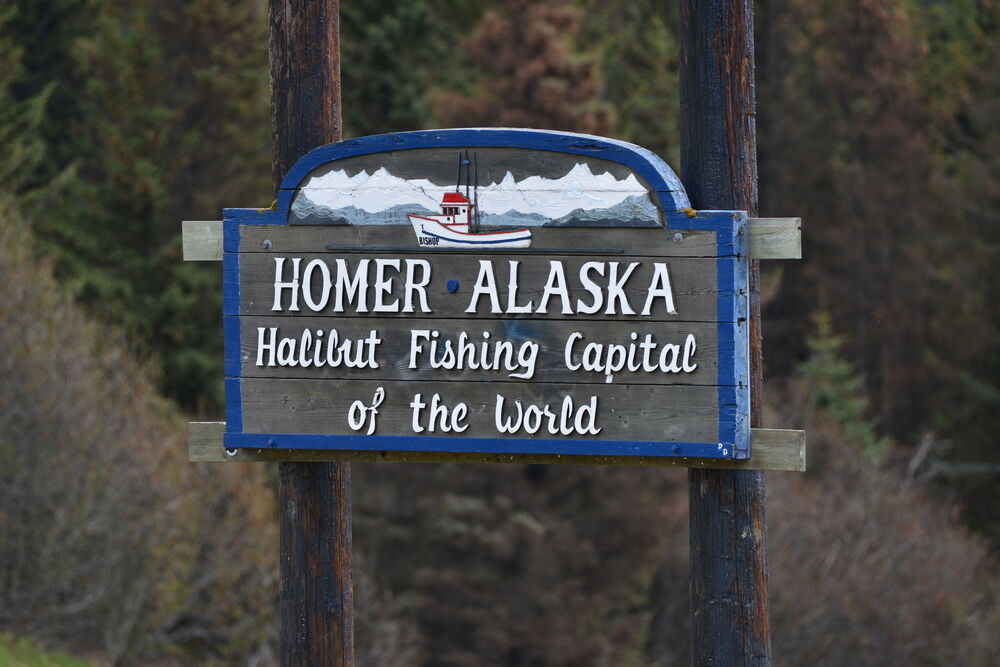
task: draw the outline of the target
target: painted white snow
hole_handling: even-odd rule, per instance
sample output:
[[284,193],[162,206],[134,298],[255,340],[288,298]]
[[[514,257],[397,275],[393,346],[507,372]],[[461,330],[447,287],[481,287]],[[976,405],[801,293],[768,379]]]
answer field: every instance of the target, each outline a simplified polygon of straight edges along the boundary
[[[483,214],[533,213],[556,219],[578,209],[586,210],[609,208],[633,196],[648,194],[645,188],[632,173],[620,180],[608,172],[593,174],[586,163],[578,163],[563,177],[554,180],[533,175],[517,182],[509,170],[499,181],[479,187],[479,207]],[[351,177],[342,169],[311,177],[300,192],[313,204],[334,210],[352,206],[370,213],[378,213],[402,204],[417,204],[432,210],[438,210],[444,193],[456,191],[454,186],[439,186],[426,179],[403,179],[390,174],[384,167],[370,173],[363,171]]]

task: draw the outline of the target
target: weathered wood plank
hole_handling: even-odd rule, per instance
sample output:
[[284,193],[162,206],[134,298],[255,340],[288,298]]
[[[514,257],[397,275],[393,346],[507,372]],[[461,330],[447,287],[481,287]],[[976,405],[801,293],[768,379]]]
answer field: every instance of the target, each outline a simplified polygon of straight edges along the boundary
[[801,246],[801,218],[749,218],[747,222],[749,256],[753,259],[801,259],[802,255]]
[[[466,438],[515,438],[567,439],[561,435],[548,433],[544,425],[534,435],[522,429],[507,436],[501,435],[496,427],[499,396],[503,397],[502,417],[505,421],[517,414],[517,401],[525,407],[548,405],[558,417],[566,391],[565,385],[549,383],[497,383],[407,382],[352,380],[275,379],[247,378],[242,380],[243,433],[253,434],[354,435],[360,431],[350,429],[348,422],[352,404],[359,400],[366,406],[374,404],[377,389],[384,389],[384,400],[378,407],[375,435],[404,436],[415,435]],[[595,402],[594,420],[602,441],[705,443],[717,442],[720,422],[724,415],[733,420],[732,406],[719,406],[717,388],[710,386],[594,384],[573,393],[575,410]],[[440,396],[439,404],[453,407],[464,402],[467,410],[460,433],[445,433],[439,425],[433,432],[429,427],[434,395]],[[418,393],[426,406],[422,411],[421,431],[414,431],[411,402]],[[573,434],[568,439],[588,438],[593,435]],[[368,423],[367,418],[359,433],[364,433]],[[591,424],[586,416],[581,423]]]
[[[415,252],[413,256],[400,257],[400,269],[386,268],[384,277],[392,281],[383,302],[390,304],[405,300],[402,275],[408,259],[428,260],[430,268],[426,293],[430,313],[393,313],[394,318],[432,317],[439,318],[495,318],[499,316],[514,318],[564,319],[563,304],[559,297],[551,297],[545,304],[547,312],[503,312],[532,302],[531,311],[537,311],[543,302],[544,288],[550,277],[550,258],[545,256],[521,256],[517,258],[517,291],[513,303],[508,289],[511,279],[511,258],[468,254],[428,257],[429,253]],[[606,291],[602,296],[602,307],[594,314],[579,313],[594,302],[594,296],[586,290],[580,276],[582,266],[587,262],[616,262],[617,266],[606,265],[604,278],[593,272],[587,274],[599,287],[611,283],[611,272],[620,277],[637,262],[622,290],[634,315],[623,315],[624,306],[618,301],[613,302],[617,319],[714,322],[731,321],[735,314],[718,314],[718,296],[733,296],[735,285],[717,285],[719,264],[736,265],[737,258],[677,258],[666,261],[675,313],[668,313],[663,298],[652,300],[649,316],[641,315],[654,279],[656,259],[650,257],[626,256],[575,255],[560,258],[569,297],[568,304],[574,319],[607,319],[609,300]],[[362,261],[367,259],[365,306],[368,312],[356,312],[355,305],[345,303],[343,313],[332,312],[336,302],[336,286],[330,288],[330,299],[319,313],[307,311],[302,300],[297,304],[300,310],[291,312],[292,289],[282,291],[281,311],[274,311],[277,256],[270,253],[244,253],[240,255],[239,313],[225,306],[224,315],[300,317],[304,315],[375,317],[374,307],[377,266],[375,261],[383,256],[368,252],[346,256],[329,253],[300,254],[300,276],[304,281],[306,268],[315,258],[324,261],[335,286],[339,277],[339,260],[344,261],[348,280],[358,271]],[[491,260],[501,313],[492,313],[490,297],[477,294],[475,313],[466,312],[473,303],[474,289],[484,260]],[[314,302],[322,298],[322,271],[313,270],[309,290]],[[293,265],[288,255],[282,255],[282,281],[290,281],[293,276]],[[413,308],[419,312],[421,304],[413,294]],[[413,271],[422,279],[424,270],[417,267]],[[224,280],[228,285],[236,276],[224,275]]]
[[[333,228],[300,226],[277,235],[274,226],[254,226],[241,229],[241,252],[264,251],[262,245],[266,239],[272,242],[271,252],[295,253],[314,252],[336,241],[345,245],[358,244],[392,247],[399,244],[401,237],[399,232],[388,227],[339,227]],[[749,255],[751,259],[801,259],[801,218],[749,218],[748,223]],[[182,225],[184,256],[185,261],[220,261],[222,257],[222,221],[183,221]],[[662,256],[691,257],[712,255],[715,247],[714,232],[690,230],[685,232],[673,252]],[[561,248],[583,248],[581,241],[593,230],[567,228],[538,228],[533,230],[537,245],[548,244]],[[648,237],[649,231],[637,229],[628,231],[626,239],[634,235],[637,243]],[[354,236],[353,240],[337,240],[343,235]],[[331,242],[331,229],[336,231]],[[616,230],[616,234],[622,235],[622,230]]]
[[[705,257],[716,256],[716,232],[699,230],[670,230],[643,228],[623,228],[605,229],[539,226],[531,228],[532,246],[522,251],[498,249],[491,250],[490,255],[503,255],[512,258],[538,253],[547,255],[552,254],[551,249],[572,251],[593,250],[597,254],[608,251],[623,255],[670,257]],[[377,248],[384,248],[419,251],[424,257],[440,252],[417,246],[411,225],[356,225],[310,226],[245,225],[240,227],[240,242],[239,249],[241,253],[260,252],[295,254],[324,252],[330,246],[361,252],[370,252]]]
[[[733,358],[735,337],[727,337],[724,349],[720,349],[718,323],[637,322],[631,329],[610,321],[469,320],[465,319],[411,319],[400,329],[398,320],[387,318],[359,319],[245,317],[240,319],[241,335],[240,372],[241,377],[432,381],[454,381],[604,383],[609,379],[616,384],[679,384],[712,385],[718,384],[718,358]],[[583,355],[592,343],[605,359],[614,347],[625,350],[621,363],[627,365],[629,352],[640,370],[606,371],[570,370],[565,363],[567,348],[573,365],[581,364]],[[378,340],[373,357],[379,367],[351,368],[338,350],[348,343],[348,360],[354,356],[360,341]],[[287,338],[299,347],[307,329],[310,348],[304,358],[309,365],[301,367],[302,353],[293,354],[293,365],[281,365],[275,350]],[[446,342],[457,358],[460,349],[473,352],[475,369],[469,369],[469,354],[462,354],[462,368],[431,368],[431,361],[444,359]],[[697,367],[691,372],[676,372],[682,365],[687,338],[690,334],[695,345],[689,359]],[[479,368],[484,343],[489,369]],[[641,365],[648,360],[658,369],[646,372]],[[667,369],[658,366],[662,355]],[[338,365],[331,367],[327,359],[332,358]],[[315,367],[317,357],[324,365]],[[499,360],[499,370],[492,370]]]
[[223,244],[223,226],[222,221],[182,221],[182,248],[184,261],[218,261],[222,260]]
[[346,451],[342,450],[279,450],[249,449],[229,450],[234,453],[230,456],[222,447],[226,422],[191,422],[188,426],[189,439],[188,456],[191,462],[275,462],[288,461],[307,462],[326,461],[383,462],[428,462],[605,465],[714,468],[805,472],[806,467],[806,432],[797,430],[752,429],[752,458],[744,460],[722,459],[683,459],[664,457],[636,457],[457,453],[443,452]]

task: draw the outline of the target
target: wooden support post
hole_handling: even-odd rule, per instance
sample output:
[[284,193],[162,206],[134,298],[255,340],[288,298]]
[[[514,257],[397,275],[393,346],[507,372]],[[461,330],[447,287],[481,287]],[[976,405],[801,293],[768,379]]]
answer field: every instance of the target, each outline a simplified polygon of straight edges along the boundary
[[[353,581],[351,557],[351,531],[350,464],[329,462],[283,462],[279,464],[281,665],[302,665],[353,666]],[[337,0],[271,0],[269,7],[269,43],[271,86],[273,174],[276,191],[289,166],[312,148],[342,139],[339,46],[339,4]]]
[[[699,209],[740,209],[757,216],[757,187],[752,0],[682,0],[680,5],[681,115],[681,177],[693,206]],[[761,471],[690,469],[689,474],[690,541],[692,622],[692,660],[694,665],[770,665],[771,653],[767,590],[766,534],[764,504],[764,477]],[[762,366],[759,291],[759,261],[750,261],[750,342],[751,426],[762,426]]]

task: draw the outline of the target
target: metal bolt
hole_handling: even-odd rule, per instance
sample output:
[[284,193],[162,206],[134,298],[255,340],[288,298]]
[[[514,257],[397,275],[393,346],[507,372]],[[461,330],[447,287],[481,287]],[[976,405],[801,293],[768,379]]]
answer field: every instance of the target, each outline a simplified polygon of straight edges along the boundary
[[672,239],[674,243],[681,243],[683,239],[684,238],[682,233],[678,232],[677,232],[673,235]]
[[676,455],[680,454],[681,450],[680,446],[675,444],[672,448],[672,454]]
[[273,448],[276,446],[276,442],[273,438],[267,440],[266,444],[268,448]]
[[265,239],[262,243],[262,247],[266,250],[270,250],[272,246],[272,244],[271,240],[267,239]]

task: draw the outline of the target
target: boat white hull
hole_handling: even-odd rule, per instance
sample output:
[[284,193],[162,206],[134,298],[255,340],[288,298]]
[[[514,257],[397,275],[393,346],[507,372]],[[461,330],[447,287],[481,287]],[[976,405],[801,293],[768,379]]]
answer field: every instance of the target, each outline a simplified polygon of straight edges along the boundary
[[466,225],[445,225],[432,218],[408,213],[408,218],[413,226],[418,243],[421,247],[486,249],[487,248],[529,248],[531,241],[531,231],[526,228],[493,232],[474,233],[467,231]]

